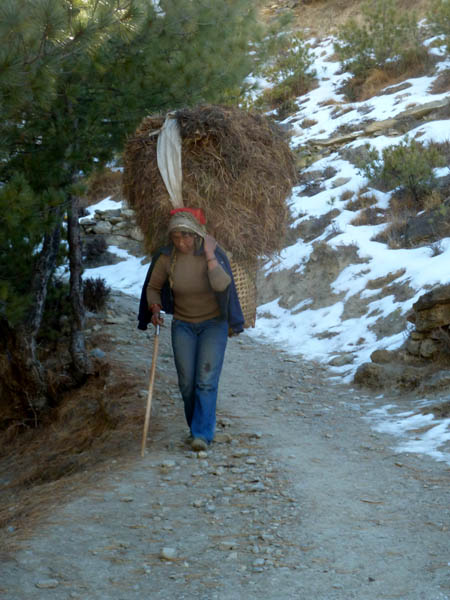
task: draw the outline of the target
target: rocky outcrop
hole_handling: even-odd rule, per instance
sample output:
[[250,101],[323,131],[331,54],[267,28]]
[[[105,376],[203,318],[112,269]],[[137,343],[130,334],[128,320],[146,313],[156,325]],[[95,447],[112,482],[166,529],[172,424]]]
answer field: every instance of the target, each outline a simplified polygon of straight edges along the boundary
[[142,232],[137,226],[135,220],[135,214],[133,210],[126,208],[121,208],[119,204],[117,209],[100,210],[96,210],[93,216],[80,218],[80,224],[84,241],[90,241],[97,237],[103,237],[107,245],[114,245],[126,250],[132,254],[140,257],[143,253],[142,246],[143,236]]
[[361,365],[356,372],[354,382],[371,388],[385,388],[416,389],[422,392],[433,392],[450,386],[450,283],[434,289],[420,297],[407,316],[408,321],[415,326],[402,348],[395,351],[377,350],[371,356],[371,362]]
[[308,144],[320,152],[325,155],[329,152],[333,151],[359,138],[365,138],[369,135],[375,137],[382,135],[395,135],[403,134],[416,127],[423,121],[436,119],[440,112],[450,106],[450,98],[445,99],[431,102],[411,107],[389,119],[377,121],[371,121],[366,124],[362,130],[344,132],[340,135],[336,135],[330,138],[309,140]]
[[[352,245],[333,248],[322,241],[314,244],[314,249],[302,268],[297,265],[291,269],[275,271],[266,276],[262,271],[258,273],[258,304],[264,304],[277,298],[280,306],[289,310],[294,309],[294,314],[310,308],[316,309],[332,305],[344,297],[343,293],[337,294],[331,289],[331,285],[336,279],[341,271],[350,264],[364,263],[365,259],[359,257],[356,248]],[[307,302],[302,303],[306,298]],[[295,308],[300,304],[300,308]]]
[[427,211],[411,217],[408,220],[405,233],[405,242],[408,247],[414,247],[434,242],[443,238],[450,236],[450,221],[448,217],[450,214],[450,199],[448,199],[438,208]]
[[424,358],[432,358],[443,353],[450,353],[450,284],[436,288],[420,297],[418,301],[413,305],[413,309],[407,317],[409,321],[415,325],[415,331],[411,332],[409,339],[407,340],[406,347],[409,353],[415,356],[420,356]]

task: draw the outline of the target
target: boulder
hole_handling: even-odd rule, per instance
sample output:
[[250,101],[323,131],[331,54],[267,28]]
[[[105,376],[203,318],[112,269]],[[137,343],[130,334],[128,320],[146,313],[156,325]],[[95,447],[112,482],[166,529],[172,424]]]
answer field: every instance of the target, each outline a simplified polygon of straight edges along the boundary
[[437,355],[440,349],[440,345],[431,339],[426,337],[420,344],[420,355],[424,358],[432,358]]
[[418,300],[413,306],[413,311],[421,311],[427,309],[431,309],[438,304],[450,304],[450,284],[446,284],[435,288],[421,296]]
[[376,350],[371,354],[370,358],[372,362],[379,364],[388,364],[393,361],[393,356],[395,356],[395,352],[389,351],[385,349],[379,349],[381,350]]
[[321,147],[338,146],[354,140],[361,136],[363,132],[359,131],[355,132],[350,132],[346,134],[326,139],[314,139],[309,142],[312,144]]
[[98,221],[94,227],[93,228],[94,233],[96,234],[103,235],[111,233],[112,229],[112,224],[107,221],[105,221],[101,220],[103,221]]
[[430,393],[437,392],[450,387],[450,370],[443,370],[438,372],[437,372],[432,375],[424,380],[420,386],[420,393]]
[[368,124],[365,128],[365,133],[369,135],[377,133],[380,134],[388,129],[395,127],[397,123],[396,119],[385,119],[387,120],[377,121]]
[[421,350],[421,341],[417,340],[415,340],[410,337],[407,341],[406,344],[406,348],[407,352],[413,356],[417,357],[421,355],[420,348]]
[[446,99],[434,101],[410,108],[398,114],[396,118],[406,118],[408,117],[421,118],[429,114],[434,111],[438,110],[445,107],[449,104],[450,100],[449,98],[444,98]]
[[416,331],[420,333],[426,333],[434,339],[439,339],[439,332],[432,331],[450,325],[450,284],[437,287],[420,297],[418,301],[413,305],[414,317],[411,321],[415,323]]
[[380,364],[371,362],[362,364],[357,370],[354,377],[354,383],[360,385],[374,389],[414,389],[418,387],[422,381],[425,373],[423,368],[402,364]]
[[330,366],[339,367],[351,364],[354,360],[354,355],[351,353],[343,353],[339,355],[332,358],[328,363]]
[[450,324],[450,304],[436,304],[436,305],[428,309],[417,311],[415,324],[418,332],[429,332],[436,328],[446,326]]

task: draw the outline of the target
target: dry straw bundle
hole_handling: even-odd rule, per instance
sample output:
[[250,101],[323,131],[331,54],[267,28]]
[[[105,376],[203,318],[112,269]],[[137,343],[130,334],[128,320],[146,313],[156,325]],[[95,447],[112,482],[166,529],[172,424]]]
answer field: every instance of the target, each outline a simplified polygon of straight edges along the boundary
[[[288,212],[286,201],[295,179],[294,160],[284,136],[274,123],[265,117],[236,108],[208,105],[176,112],[182,140],[183,201],[185,206],[202,208],[206,214],[208,232],[215,236],[221,246],[232,253],[236,260],[251,259],[263,255],[268,255],[281,249],[287,223]],[[134,135],[127,142],[124,155],[124,194],[131,208],[135,210],[138,223],[144,234],[147,250],[151,253],[159,246],[167,243],[166,228],[172,206],[157,164],[157,137],[165,116],[145,118]]]

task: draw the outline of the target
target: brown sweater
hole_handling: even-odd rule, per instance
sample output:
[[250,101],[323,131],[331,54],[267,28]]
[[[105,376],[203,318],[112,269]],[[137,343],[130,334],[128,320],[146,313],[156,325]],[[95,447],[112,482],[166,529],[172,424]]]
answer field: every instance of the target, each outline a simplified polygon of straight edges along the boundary
[[[207,263],[204,255],[193,255],[177,253],[173,276],[174,318],[190,322],[199,322],[219,316],[220,312],[215,293],[223,291],[227,288],[231,281],[230,275],[219,265],[208,271]],[[171,257],[161,253],[154,266],[147,288],[147,300],[149,304],[161,304],[161,290],[169,275]]]

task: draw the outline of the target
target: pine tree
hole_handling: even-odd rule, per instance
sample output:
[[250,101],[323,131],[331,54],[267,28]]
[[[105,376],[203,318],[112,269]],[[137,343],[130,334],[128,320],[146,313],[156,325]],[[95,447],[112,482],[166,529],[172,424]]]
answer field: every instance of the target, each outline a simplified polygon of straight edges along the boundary
[[[201,102],[218,102],[243,88],[245,77],[253,70],[264,31],[256,19],[257,3],[246,0],[162,0],[158,3],[150,0],[2,0],[0,14],[0,203],[9,207],[0,217],[0,327],[4,333],[1,352],[14,356],[15,370],[31,385],[20,384],[26,396],[24,403],[38,407],[44,405],[49,391],[37,356],[35,340],[42,320],[47,288],[55,269],[63,216],[68,215],[73,318],[72,353],[75,379],[80,382],[90,367],[84,346],[77,200],[80,194],[80,181],[119,152],[125,138],[146,114]],[[6,370],[1,377],[14,379],[14,372]]]

